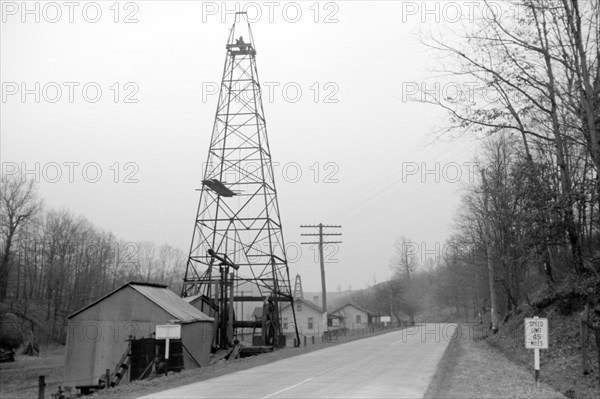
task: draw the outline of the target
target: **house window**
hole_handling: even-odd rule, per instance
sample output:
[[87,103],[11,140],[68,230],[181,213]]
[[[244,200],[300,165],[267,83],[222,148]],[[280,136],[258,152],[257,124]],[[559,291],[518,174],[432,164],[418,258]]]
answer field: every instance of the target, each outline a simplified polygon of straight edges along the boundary
[[296,309],[298,312],[302,311],[302,306],[301,302],[297,302],[296,305]]
[[286,330],[288,329],[288,319],[289,318],[285,317],[283,319],[283,329]]
[[313,324],[314,322],[312,317],[309,317],[308,320],[308,329],[311,330],[313,329]]
[[361,315],[356,315],[356,324],[361,324]]

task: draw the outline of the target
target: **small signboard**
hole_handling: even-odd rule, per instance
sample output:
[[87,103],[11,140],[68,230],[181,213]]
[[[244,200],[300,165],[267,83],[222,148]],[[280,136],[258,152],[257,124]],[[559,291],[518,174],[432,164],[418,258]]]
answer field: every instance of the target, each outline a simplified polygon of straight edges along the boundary
[[525,318],[525,347],[528,349],[548,349],[548,319],[544,318]]
[[181,339],[181,324],[169,324],[167,325],[156,325],[155,336],[156,339],[166,339],[165,346],[165,359],[169,359],[169,349],[170,339]]
[[181,339],[181,324],[170,324],[168,325],[156,325],[156,334],[155,339]]
[[534,359],[535,381],[537,387],[539,387],[540,354],[540,349],[548,349],[548,318],[541,318],[536,317],[532,318],[524,318],[525,334],[525,348],[534,350]]

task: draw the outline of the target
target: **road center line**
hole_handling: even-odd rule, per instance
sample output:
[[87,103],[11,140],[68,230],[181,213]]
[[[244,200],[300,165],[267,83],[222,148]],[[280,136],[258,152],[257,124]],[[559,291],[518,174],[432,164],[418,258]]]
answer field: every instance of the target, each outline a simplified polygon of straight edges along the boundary
[[264,397],[261,399],[268,399],[273,397],[279,394],[295,388],[313,379],[315,377],[311,377],[298,383],[285,388]]

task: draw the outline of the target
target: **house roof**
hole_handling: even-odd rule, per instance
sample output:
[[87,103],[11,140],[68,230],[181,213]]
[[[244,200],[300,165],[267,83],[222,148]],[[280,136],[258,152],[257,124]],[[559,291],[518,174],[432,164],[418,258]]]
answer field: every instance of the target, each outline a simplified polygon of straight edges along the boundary
[[349,306],[353,307],[366,313],[371,316],[377,316],[377,314],[368,310],[365,309],[353,303],[348,303],[344,305],[340,307],[339,307],[331,312],[332,313],[336,313]]
[[89,308],[103,301],[117,292],[129,286],[144,296],[178,320],[183,323],[188,323],[198,321],[214,321],[214,318],[208,316],[178,296],[164,285],[146,283],[130,282],[102,297],[81,309],[68,316],[69,319]]
[[202,296],[199,294],[197,295],[196,295],[184,297],[182,299],[189,303],[192,303],[199,299],[201,299]]
[[[307,300],[302,298],[294,298],[294,303],[300,302],[305,305],[320,313],[323,313],[322,308]],[[282,311],[290,306],[291,306],[291,302],[282,307]]]
[[191,304],[195,304],[196,302],[201,301],[206,304],[209,304],[213,309],[218,310],[218,306],[214,303],[214,300],[210,299],[205,295],[198,294],[196,295],[186,297],[182,297],[182,299]]

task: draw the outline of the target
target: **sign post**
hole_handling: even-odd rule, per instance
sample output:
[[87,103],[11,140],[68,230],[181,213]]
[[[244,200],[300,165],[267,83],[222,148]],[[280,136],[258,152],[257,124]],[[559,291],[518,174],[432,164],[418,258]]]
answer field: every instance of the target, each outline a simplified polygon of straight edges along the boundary
[[156,325],[156,330],[155,335],[156,339],[166,339],[165,346],[165,359],[168,360],[169,358],[169,353],[170,339],[181,339],[181,324],[169,324],[167,325]]
[[533,318],[525,318],[524,322],[525,326],[525,347],[528,349],[534,349],[534,363],[536,387],[539,387],[540,354],[540,349],[548,349],[548,320],[545,318],[538,318],[537,316]]

